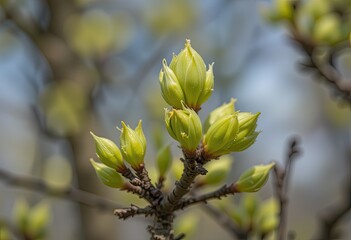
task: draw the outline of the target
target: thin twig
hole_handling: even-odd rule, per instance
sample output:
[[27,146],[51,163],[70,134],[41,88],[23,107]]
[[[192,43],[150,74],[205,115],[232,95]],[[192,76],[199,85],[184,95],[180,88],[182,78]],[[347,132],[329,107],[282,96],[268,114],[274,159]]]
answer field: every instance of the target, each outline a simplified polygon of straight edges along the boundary
[[234,194],[234,189],[233,184],[229,185],[230,186],[225,185],[214,191],[209,193],[197,196],[193,196],[183,200],[179,202],[179,203],[175,208],[176,210],[185,208],[195,204],[202,203],[207,203],[207,201],[215,199],[221,199],[221,197],[225,197],[229,194],[235,195]]
[[248,238],[248,233],[237,227],[233,221],[226,215],[221,212],[211,205],[209,204],[203,204],[205,205],[201,205],[201,206],[209,215],[213,217],[218,224],[226,230],[234,237],[235,237],[240,240],[244,240]]
[[321,217],[320,224],[320,232],[318,238],[320,240],[326,240],[340,238],[340,236],[336,236],[337,234],[335,230],[335,228],[342,218],[348,214],[351,210],[351,157],[351,153],[349,153],[349,162],[349,166],[348,167],[349,171],[347,176],[346,183],[344,186],[343,192],[344,198],[342,202],[337,204],[329,209],[328,214]]
[[29,176],[25,176],[12,173],[0,168],[0,179],[5,183],[12,186],[23,188],[43,193],[53,197],[62,198],[74,201],[89,206],[97,208],[101,210],[108,211],[112,211],[117,208],[121,208],[121,206],[116,203],[91,193],[80,190],[73,187],[61,188],[56,188],[49,185],[41,179]]
[[131,207],[127,208],[123,208],[115,209],[114,214],[119,218],[124,220],[130,217],[134,217],[136,215],[144,215],[145,217],[150,216],[154,214],[154,208],[153,210],[150,206],[143,208],[141,208],[135,205],[131,205]]
[[274,167],[275,184],[274,187],[276,195],[279,201],[280,207],[279,215],[278,238],[280,240],[286,239],[287,225],[287,213],[288,193],[288,189],[290,177],[292,169],[292,165],[293,161],[300,153],[300,151],[298,147],[299,141],[297,137],[293,137],[290,141],[289,145],[289,149],[285,163],[283,167],[276,163]]

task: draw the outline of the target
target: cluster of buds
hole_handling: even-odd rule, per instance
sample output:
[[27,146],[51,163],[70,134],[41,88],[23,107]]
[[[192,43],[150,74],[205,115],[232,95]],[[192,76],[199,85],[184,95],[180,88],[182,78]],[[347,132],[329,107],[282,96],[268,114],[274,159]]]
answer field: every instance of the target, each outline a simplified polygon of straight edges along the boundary
[[213,69],[213,64],[210,64],[206,72],[206,66],[201,56],[191,47],[190,40],[186,40],[185,47],[178,55],[174,55],[169,67],[165,59],[163,61],[163,69],[160,71],[159,80],[163,97],[166,102],[174,108],[179,109],[183,109],[182,102],[187,106],[197,111],[200,110],[201,106],[212,94],[214,83]]
[[[184,155],[183,161],[173,161],[169,144],[159,150],[156,159],[156,164],[159,174],[158,184],[153,184],[144,165],[144,159],[146,148],[146,140],[142,128],[141,120],[134,130],[122,122],[120,141],[120,149],[113,141],[92,134],[95,141],[97,155],[101,163],[90,160],[101,181],[107,186],[132,192],[150,203],[149,208],[143,208],[143,214],[147,216],[156,215],[155,221],[162,221],[161,225],[169,226],[173,224],[163,224],[166,218],[173,219],[173,212],[199,202],[232,194],[246,192],[255,192],[262,188],[268,179],[270,170],[273,168],[274,164],[256,166],[244,172],[237,181],[229,185],[225,185],[212,193],[191,197],[183,197],[191,190],[197,190],[206,186],[214,186],[220,184],[230,172],[232,161],[226,154],[242,151],[250,147],[255,141],[259,133],[256,129],[259,113],[240,112],[235,110],[235,98],[212,111],[203,124],[198,114],[202,105],[212,94],[214,82],[213,69],[213,64],[210,64],[208,70],[201,56],[192,48],[189,40],[187,40],[184,48],[178,55],[174,55],[170,65],[164,59],[162,69],[159,76],[159,82],[164,100],[173,108],[165,110],[165,125],[170,136],[177,141]],[[178,182],[171,192],[167,193],[165,181],[167,172],[171,169],[177,169],[175,176]],[[137,213],[137,207],[133,206],[129,209],[118,209],[114,212],[119,218],[124,219]],[[150,226],[152,234],[159,230]],[[164,234],[165,231],[159,231],[156,239],[161,239],[158,234]],[[162,239],[168,239],[168,233],[162,237]],[[179,162],[181,166],[174,168]],[[126,163],[135,171],[130,170]],[[217,161],[210,161],[214,159],[220,159]],[[165,219],[158,217],[163,215]],[[169,228],[166,232],[172,232]],[[125,182],[124,178],[130,179]]]
[[122,122],[122,128],[118,130],[121,132],[120,139],[120,148],[112,141],[106,138],[96,136],[95,134],[91,133],[94,139],[96,148],[96,153],[101,162],[101,163],[96,162],[91,158],[91,163],[95,170],[100,180],[107,186],[115,188],[123,188],[126,184],[121,175],[125,175],[129,170],[125,163],[126,161],[135,171],[139,171],[144,168],[144,158],[146,150],[146,140],[142,128],[142,123],[140,120],[138,126],[134,130],[129,126]]
[[[44,200],[31,207],[28,205],[27,201],[23,199],[20,199],[15,202],[15,205],[13,210],[14,220],[15,224],[18,229],[18,234],[21,235],[22,239],[44,239],[47,233],[47,229],[50,222],[51,216],[50,208],[48,202],[44,201]],[[0,239],[4,240],[8,239],[12,239],[2,235],[0,230]]]
[[[256,129],[259,113],[254,114],[246,112],[235,111],[234,104],[236,100],[234,99],[211,112],[206,121],[203,130],[200,119],[196,113],[201,109],[201,105],[209,98],[213,90],[214,80],[212,63],[206,73],[205,64],[201,56],[192,48],[189,40],[187,40],[184,48],[178,55],[174,55],[169,68],[165,60],[163,60],[163,68],[160,73],[160,83],[163,99],[174,108],[171,110],[166,110],[165,119],[167,129],[171,137],[178,141],[183,150],[190,155],[195,153],[201,143],[203,151],[203,155],[206,160],[214,159],[229,153],[243,151],[252,145],[255,141],[258,135]],[[204,129],[205,133],[203,137],[203,131]]]
[[258,239],[267,238],[273,238],[274,232],[277,228],[279,224],[279,204],[278,200],[272,197],[265,200],[262,202],[257,194],[248,193],[250,194],[243,194],[243,195],[239,203],[234,203],[231,201],[223,201],[219,203],[218,210],[229,217],[241,231],[246,233],[253,238]]
[[[279,22],[290,24],[294,27],[296,32],[307,38],[311,44],[323,45],[324,46],[337,44],[348,39],[350,32],[349,23],[351,19],[350,8],[350,2],[346,0],[337,1],[321,0],[299,1],[289,0],[275,0],[272,7],[267,7],[262,9],[263,16],[269,21],[274,23]],[[335,9],[341,10],[336,12]]]

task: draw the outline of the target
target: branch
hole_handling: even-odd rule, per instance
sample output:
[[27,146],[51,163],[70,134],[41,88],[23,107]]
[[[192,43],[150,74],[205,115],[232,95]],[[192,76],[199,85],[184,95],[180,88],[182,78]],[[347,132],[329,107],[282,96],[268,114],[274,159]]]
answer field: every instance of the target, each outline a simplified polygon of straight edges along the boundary
[[207,203],[207,201],[215,199],[221,199],[221,197],[224,197],[230,194],[234,195],[234,185],[232,184],[228,186],[226,185],[224,185],[218,189],[212,192],[198,196],[194,196],[187,199],[185,199],[179,202],[179,203],[175,208],[175,210],[183,209],[192,205],[200,203]]
[[141,208],[137,206],[132,204],[131,207],[127,208],[125,208],[115,209],[114,214],[115,215],[119,218],[124,220],[130,217],[134,217],[136,215],[145,215],[145,217],[147,217],[153,215],[155,211],[150,206],[143,208]]
[[206,170],[198,163],[200,161],[198,156],[202,156],[199,153],[195,155],[197,156],[186,156],[186,153],[185,156],[185,160],[182,160],[184,164],[184,170],[180,180],[175,183],[175,186],[171,193],[166,197],[164,198],[162,203],[161,204],[161,208],[167,211],[172,211],[177,205],[181,199],[185,194],[189,193],[191,186],[194,180],[198,175],[202,174],[202,175],[206,174]]
[[298,147],[299,141],[297,137],[293,137],[290,141],[289,146],[289,150],[285,162],[285,166],[283,167],[276,163],[274,167],[275,185],[274,187],[276,196],[278,198],[280,206],[279,219],[280,219],[278,229],[278,239],[282,240],[286,239],[287,216],[288,190],[289,183],[293,160],[301,153]]
[[[321,223],[320,229],[320,233],[318,239],[322,240],[326,240],[330,239],[339,238],[339,236],[334,236],[336,235],[335,230],[335,228],[342,218],[349,213],[350,213],[351,209],[351,172],[348,173],[346,183],[343,190],[344,198],[343,202],[339,203],[329,209],[329,214],[322,217],[321,218],[320,225]],[[351,162],[351,155],[349,159],[349,165]],[[348,166],[349,172],[351,166],[351,165]]]
[[[331,88],[335,95],[345,102],[351,107],[351,86],[343,86],[341,82],[342,82],[342,78],[340,74],[332,65],[332,60],[322,62],[314,55],[318,46],[313,40],[305,36],[299,32],[297,25],[297,20],[294,13],[294,18],[291,23],[290,27],[290,31],[293,39],[300,45],[303,51],[307,58],[307,62],[302,65],[308,68],[316,71],[321,80]],[[339,46],[336,46],[336,48],[330,50],[331,52],[330,56],[332,57],[334,55],[333,51],[340,51],[339,47],[345,47],[343,43],[339,43]]]
[[200,163],[202,149],[200,149],[195,153],[190,156],[184,151],[185,160],[181,159],[184,164],[184,170],[180,180],[175,183],[175,186],[171,193],[163,198],[159,198],[159,204],[155,205],[155,216],[153,225],[148,227],[149,231],[151,234],[153,240],[174,239],[173,232],[173,226],[174,212],[177,205],[182,198],[185,194],[189,193],[192,184],[195,178],[200,174],[206,174],[206,169],[204,169]]
[[212,216],[215,221],[222,227],[226,230],[233,236],[240,240],[243,240],[248,239],[248,233],[237,227],[232,220],[226,215],[221,212],[211,205],[207,204],[205,205],[201,205],[202,208],[211,216]]
[[141,181],[142,185],[140,186],[145,190],[146,194],[146,196],[151,202],[149,203],[153,204],[157,201],[162,194],[160,190],[155,187],[151,182],[151,180],[149,177],[148,171],[146,169],[144,165],[141,168],[136,171],[137,176],[138,176]]
[[116,208],[120,208],[120,205],[116,203],[101,197],[88,192],[83,191],[75,188],[71,186],[63,189],[59,188],[52,187],[40,179],[28,176],[23,176],[11,173],[5,170],[0,168],[0,180],[4,181],[6,184],[17,187],[28,189],[46,194],[54,197],[66,199],[103,210],[106,211],[111,211]]

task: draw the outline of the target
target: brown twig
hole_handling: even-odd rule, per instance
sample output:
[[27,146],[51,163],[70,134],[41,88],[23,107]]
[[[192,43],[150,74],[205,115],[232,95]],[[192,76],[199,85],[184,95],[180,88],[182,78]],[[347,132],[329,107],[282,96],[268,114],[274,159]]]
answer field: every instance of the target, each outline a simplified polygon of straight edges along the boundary
[[41,179],[29,176],[25,176],[11,173],[5,170],[0,168],[0,179],[5,183],[9,185],[27,189],[34,191],[40,192],[53,197],[62,198],[74,201],[89,206],[97,208],[101,210],[108,211],[112,211],[117,208],[122,207],[116,203],[91,193],[80,190],[73,187],[61,188],[56,188],[49,185]]
[[226,230],[232,236],[237,239],[242,240],[248,239],[248,233],[237,227],[233,221],[226,215],[221,212],[210,204],[204,204],[200,206],[209,214],[209,215],[213,217],[218,224]]
[[131,207],[127,208],[123,208],[115,209],[114,214],[119,218],[124,220],[130,217],[134,217],[136,215],[144,215],[145,217],[150,216],[154,214],[154,208],[153,210],[150,206],[143,208],[141,208],[135,205],[131,205]]
[[172,227],[174,216],[174,212],[177,206],[181,200],[190,190],[194,180],[198,175],[202,174],[206,174],[206,171],[199,162],[200,162],[202,149],[201,148],[194,154],[189,155],[188,153],[184,152],[185,159],[182,159],[184,166],[184,170],[180,180],[176,182],[174,188],[167,196],[163,196],[159,198],[159,204],[155,205],[156,211],[153,225],[148,227],[151,234],[153,240],[162,239],[174,239]]
[[234,190],[233,184],[229,185],[230,186],[225,185],[214,191],[209,193],[197,196],[193,196],[183,200],[179,202],[179,203],[175,208],[175,210],[182,209],[190,206],[196,204],[200,203],[204,203],[206,204],[209,200],[218,199],[222,199],[220,198],[225,197],[230,194],[232,194],[233,195],[235,191]]
[[276,196],[278,198],[280,206],[279,216],[278,237],[279,240],[283,240],[286,239],[287,223],[287,213],[288,193],[288,189],[293,160],[300,154],[300,150],[298,147],[299,141],[297,137],[293,137],[290,141],[289,146],[289,150],[285,162],[284,166],[281,166],[277,163],[275,164],[274,169],[275,183],[274,187]]

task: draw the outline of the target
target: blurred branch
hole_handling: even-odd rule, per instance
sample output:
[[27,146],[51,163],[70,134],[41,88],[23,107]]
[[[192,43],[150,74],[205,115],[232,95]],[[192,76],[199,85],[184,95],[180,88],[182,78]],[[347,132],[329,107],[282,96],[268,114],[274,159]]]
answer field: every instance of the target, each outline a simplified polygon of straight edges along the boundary
[[298,146],[299,145],[299,141],[297,137],[293,137],[289,142],[289,148],[285,162],[284,166],[279,165],[281,164],[276,163],[274,167],[274,171],[273,171],[275,178],[275,183],[274,188],[277,199],[278,198],[280,206],[279,216],[280,222],[279,220],[278,233],[278,239],[282,240],[286,239],[287,233],[286,235],[287,229],[287,213],[288,193],[288,189],[290,177],[292,169],[292,164],[295,159],[301,152]]
[[34,177],[28,176],[24,176],[11,173],[5,170],[0,168],[0,179],[7,184],[13,186],[28,189],[34,191],[40,192],[54,197],[66,199],[106,211],[113,211],[113,209],[122,207],[120,205],[111,201],[101,197],[88,192],[83,191],[75,188],[71,186],[66,188],[56,188],[49,185],[42,180]]
[[349,173],[348,171],[346,182],[344,186],[342,194],[343,194],[343,201],[333,206],[328,209],[328,214],[320,217],[320,231],[318,239],[323,240],[327,240],[332,239],[341,238],[341,236],[336,236],[339,234],[335,230],[337,225],[343,217],[350,213],[351,207],[351,154],[350,152],[348,165]]
[[[323,61],[315,55],[318,45],[311,39],[305,36],[299,32],[297,25],[297,20],[295,14],[293,14],[294,17],[290,25],[290,30],[292,37],[300,46],[307,58],[305,63],[302,64],[306,69],[313,70],[317,75],[319,79],[323,80],[326,85],[332,90],[334,96],[347,103],[351,108],[351,85],[342,84],[342,78],[340,74],[334,67],[331,59]],[[331,49],[329,54],[332,58],[333,54],[346,46],[345,42],[341,42]]]
[[236,226],[232,220],[226,215],[221,212],[210,204],[205,204],[207,205],[201,205],[202,209],[208,213],[218,224],[226,230],[234,237],[240,240],[245,240],[249,237],[248,236],[247,232],[244,232]]

